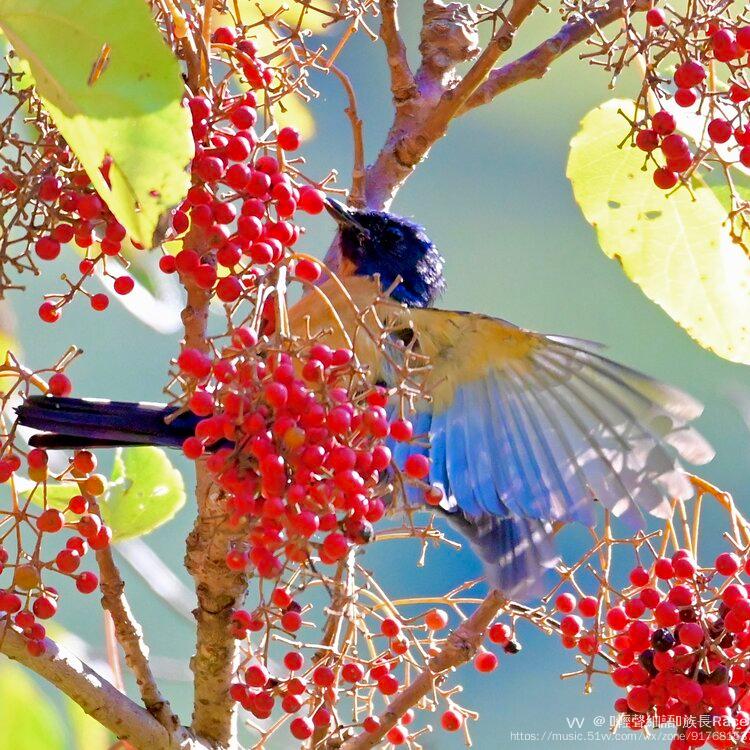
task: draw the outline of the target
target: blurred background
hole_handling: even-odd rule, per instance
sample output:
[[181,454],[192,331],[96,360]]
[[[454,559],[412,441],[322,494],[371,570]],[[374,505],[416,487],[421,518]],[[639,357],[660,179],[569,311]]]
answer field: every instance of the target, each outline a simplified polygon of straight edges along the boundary
[[[578,49],[559,61],[543,80],[529,82],[456,122],[399,194],[392,210],[419,220],[447,259],[448,290],[444,307],[480,311],[544,332],[568,334],[607,343],[612,357],[689,391],[707,405],[698,426],[717,449],[717,458],[701,473],[706,479],[734,495],[742,509],[750,502],[747,465],[750,454],[750,435],[732,394],[750,395],[750,371],[701,349],[625,277],[617,264],[606,259],[574,201],[565,171],[569,143],[583,114],[607,98],[633,93],[626,78],[611,92],[607,75],[577,59]],[[663,733],[650,741],[630,735],[607,739],[595,717],[610,717],[617,692],[604,677],[595,682],[592,695],[583,695],[582,679],[559,680],[561,673],[575,670],[574,658],[555,640],[523,627],[523,651],[514,657],[501,655],[501,667],[488,677],[465,667],[459,678],[466,688],[461,703],[480,712],[480,721],[471,728],[475,746],[484,750],[562,746],[574,740],[570,733],[583,732],[583,741],[667,748]],[[71,252],[63,261],[48,266],[44,278],[28,280],[27,292],[10,294],[20,342],[29,367],[47,366],[72,343],[86,350],[70,371],[76,395],[159,401],[169,359],[178,351],[178,337],[159,335],[114,303],[105,314],[93,314],[82,299],[70,306],[58,325],[41,324],[36,313],[43,293],[61,286],[55,277],[78,262]],[[169,677],[164,687],[184,720],[189,712],[188,660],[194,644],[191,624],[158,601],[124,565],[130,602],[142,623],[160,671]],[[416,543],[377,544],[365,557],[386,591],[399,594],[439,594],[480,572],[469,551],[431,550],[424,569],[413,568],[420,552]],[[345,48],[337,64],[352,77],[364,122],[368,161],[376,155],[392,116],[383,49],[362,34]],[[351,166],[351,140],[340,83],[332,76],[315,81],[322,95],[308,106],[316,122],[316,133],[304,146],[308,175],[322,177],[331,167],[339,170],[341,185],[346,187]],[[64,597],[58,621],[94,648],[103,651],[102,615],[95,597]],[[185,536],[191,525],[193,506],[191,499],[173,521],[144,539],[180,577],[190,583],[182,568]],[[540,14],[525,27],[514,47],[520,54],[557,27],[557,14]],[[312,218],[300,248],[322,256],[332,235],[333,225],[322,216]],[[419,3],[401,3],[406,39],[415,50]],[[459,748],[464,739],[440,732],[419,739],[426,748]],[[703,525],[703,549],[710,560],[721,545],[719,524]],[[192,467],[175,454],[173,458],[191,485]],[[0,750],[26,750],[26,745],[6,737]],[[68,748],[81,746],[65,728]]]

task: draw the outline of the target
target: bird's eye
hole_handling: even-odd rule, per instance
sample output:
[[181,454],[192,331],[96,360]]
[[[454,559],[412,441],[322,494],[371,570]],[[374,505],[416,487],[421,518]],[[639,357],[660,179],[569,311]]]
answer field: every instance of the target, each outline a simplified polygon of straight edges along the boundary
[[403,235],[401,231],[398,227],[390,226],[384,230],[384,239],[391,243],[400,243],[403,239]]

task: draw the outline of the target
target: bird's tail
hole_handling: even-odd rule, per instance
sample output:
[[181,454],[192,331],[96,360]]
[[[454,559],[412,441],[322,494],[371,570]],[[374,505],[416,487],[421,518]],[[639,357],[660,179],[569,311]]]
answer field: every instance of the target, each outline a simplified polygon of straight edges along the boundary
[[192,413],[181,414],[168,423],[164,420],[174,412],[175,408],[160,404],[129,402],[118,402],[100,399],[84,399],[41,396],[31,396],[16,408],[19,425],[42,431],[31,436],[29,443],[35,447],[51,449],[72,449],[98,447],[149,445],[169,447],[180,447],[185,439],[193,434],[197,419]]
[[556,565],[559,560],[553,541],[554,528],[552,523],[536,519],[513,517],[500,517],[484,513],[479,518],[469,517],[459,510],[445,513],[448,520],[469,542],[473,550],[482,562],[488,584],[508,598],[522,600],[536,597],[544,593],[544,579],[546,571]]

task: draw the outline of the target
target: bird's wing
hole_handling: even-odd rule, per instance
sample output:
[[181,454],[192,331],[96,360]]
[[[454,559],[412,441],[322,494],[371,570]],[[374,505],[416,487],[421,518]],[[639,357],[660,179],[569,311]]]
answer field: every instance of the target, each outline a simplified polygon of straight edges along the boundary
[[[421,401],[414,419],[415,434],[429,435],[429,444],[401,443],[392,445],[397,466],[412,452],[428,453],[431,463],[429,480],[445,490],[443,509],[489,534],[523,535],[527,544],[540,529],[530,529],[525,521],[579,521],[591,526],[595,519],[595,499],[616,515],[639,525],[643,511],[662,517],[669,513],[669,498],[690,497],[693,488],[677,462],[680,457],[693,464],[702,464],[714,457],[712,448],[688,423],[702,412],[701,405],[684,393],[605,358],[587,341],[532,333],[504,321],[475,314],[426,309],[400,309],[391,313],[415,334],[419,351],[428,356],[432,368],[425,389],[430,398]],[[487,520],[492,517],[512,519],[514,528],[498,529]],[[406,490],[410,504],[422,504],[424,495],[414,487]]]

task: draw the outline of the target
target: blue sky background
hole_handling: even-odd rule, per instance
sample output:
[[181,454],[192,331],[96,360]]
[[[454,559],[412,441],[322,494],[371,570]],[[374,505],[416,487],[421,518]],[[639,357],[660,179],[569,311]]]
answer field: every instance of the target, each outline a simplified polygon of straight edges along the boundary
[[[746,506],[750,435],[728,395],[735,388],[750,393],[750,376],[746,367],[725,362],[697,346],[605,257],[575,203],[565,173],[568,145],[583,114],[610,96],[629,94],[627,81],[610,93],[606,74],[579,61],[575,51],[556,65],[545,79],[528,83],[458,121],[397,197],[393,210],[418,218],[446,257],[449,286],[444,307],[481,311],[542,331],[569,334],[607,343],[612,357],[688,390],[707,405],[698,426],[719,451],[716,460],[702,472],[706,478],[734,494],[742,508]],[[43,292],[61,286],[54,278],[70,261],[55,264],[43,280],[31,280],[27,294],[11,294],[21,340],[30,366],[43,366],[72,343],[84,346],[85,353],[71,370],[77,394],[139,400],[159,400],[169,359],[178,349],[177,339],[156,334],[131,318],[115,303],[106,314],[93,314],[78,300],[55,327],[40,323],[35,312]],[[502,659],[499,671],[487,677],[465,669],[463,703],[481,713],[481,721],[471,730],[477,747],[486,750],[568,746],[566,739],[523,741],[511,733],[570,732],[566,718],[585,717],[583,732],[602,730],[593,724],[593,717],[610,714],[615,692],[603,678],[590,696],[583,696],[581,680],[559,680],[560,673],[574,669],[572,656],[555,642],[528,629],[522,631],[523,653]],[[393,544],[367,554],[384,588],[395,593],[438,593],[479,573],[470,552],[430,552],[426,569],[411,571],[418,552],[414,544]],[[365,125],[368,158],[377,153],[391,116],[383,50],[363,36],[346,48],[338,63],[353,79]],[[337,167],[346,185],[351,163],[350,133],[339,83],[333,78],[317,81],[323,95],[311,105],[319,132],[305,149],[309,175],[321,175]],[[192,628],[154,600],[139,581],[128,576],[128,592],[155,654],[186,662],[192,651]],[[101,614],[95,597],[68,597],[61,606],[60,622],[93,644],[101,644]],[[176,519],[146,540],[179,573],[193,506],[190,500]],[[332,234],[332,225],[321,217],[312,221],[301,248],[322,255]],[[519,53],[555,26],[556,13],[533,20],[516,42]],[[710,555],[721,547],[720,526],[711,521],[703,527],[705,549]],[[462,739],[439,733],[421,742],[426,748],[461,748]],[[174,683],[166,686],[180,713],[188,713],[187,685]],[[403,3],[415,11],[405,11],[404,25],[409,39],[417,29],[417,3]],[[632,741],[622,745],[667,748],[666,740]],[[589,741],[618,746],[620,742],[593,736]],[[175,454],[190,483],[191,468]]]

